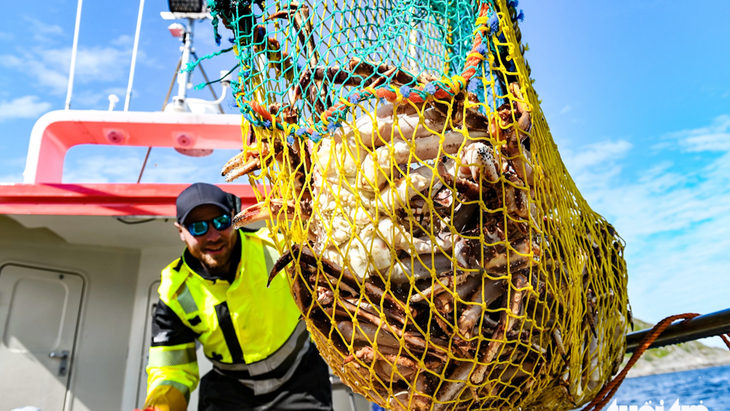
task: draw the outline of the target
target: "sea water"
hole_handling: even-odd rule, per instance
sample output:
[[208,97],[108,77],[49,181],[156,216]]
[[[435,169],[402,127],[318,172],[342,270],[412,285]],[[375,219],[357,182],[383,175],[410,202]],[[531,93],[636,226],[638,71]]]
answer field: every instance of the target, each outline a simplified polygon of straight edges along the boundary
[[726,411],[730,410],[730,365],[709,368],[633,378],[625,380],[609,404],[604,410],[609,411],[662,411],[683,411],[687,410],[696,411]]
[[[730,365],[709,368],[626,379],[603,411],[730,411]],[[372,411],[379,411],[384,410],[372,403]]]

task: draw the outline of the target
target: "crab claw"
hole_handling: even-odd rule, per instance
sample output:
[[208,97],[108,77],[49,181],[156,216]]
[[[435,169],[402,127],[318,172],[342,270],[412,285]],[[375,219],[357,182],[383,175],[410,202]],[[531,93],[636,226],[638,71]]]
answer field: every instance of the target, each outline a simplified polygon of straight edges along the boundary
[[277,274],[282,270],[290,263],[293,261],[293,256],[290,250],[287,250],[275,263],[269,275],[267,282],[267,289],[270,285],[270,284]]
[[284,6],[284,8],[270,15],[263,20],[268,21],[274,19],[288,19],[292,15],[297,12],[300,7],[309,9],[307,5],[300,6],[299,2],[293,0],[288,6]]
[[313,36],[311,34],[313,31],[311,21],[309,20],[310,10],[308,6],[292,1],[289,6],[270,15],[264,20],[267,21],[274,19],[282,19],[291,20],[298,34],[299,39],[303,46],[307,47],[308,58],[318,59],[315,53],[316,47]]
[[289,19],[297,10],[299,6],[297,2],[292,2],[287,8],[278,11],[266,17],[264,21],[267,21],[275,19]]
[[458,177],[466,178],[471,177],[475,182],[479,182],[481,175],[490,182],[494,183],[499,179],[501,167],[497,161],[492,147],[480,142],[476,142],[466,147],[462,152],[461,159],[461,165],[459,169]]
[[293,220],[298,210],[301,214],[301,219],[307,219],[311,216],[306,207],[298,207],[294,201],[290,201],[285,203],[280,199],[272,199],[267,208],[265,202],[261,202],[247,208],[236,215],[233,220],[234,229],[238,229],[244,226],[252,223],[276,218],[283,221]]
[[511,91],[518,100],[515,100],[515,104],[519,118],[517,119],[518,125],[521,130],[526,132],[530,132],[532,125],[529,107],[525,100],[521,91],[518,83],[514,82],[509,85]]
[[230,182],[244,175],[260,169],[262,164],[262,157],[268,156],[269,152],[267,145],[263,145],[260,151],[251,148],[247,148],[242,152],[231,159],[226,163],[221,172],[221,175],[225,177],[226,182]]

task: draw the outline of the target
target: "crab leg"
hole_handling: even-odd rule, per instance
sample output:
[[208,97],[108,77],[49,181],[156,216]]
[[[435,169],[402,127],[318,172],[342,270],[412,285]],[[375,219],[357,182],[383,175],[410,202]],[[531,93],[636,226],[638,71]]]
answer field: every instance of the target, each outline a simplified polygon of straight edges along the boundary
[[320,81],[326,81],[330,83],[339,84],[346,86],[358,86],[362,85],[365,79],[358,75],[343,69],[339,66],[329,66],[327,67],[319,66],[315,68],[304,68],[302,75],[299,81],[299,85],[303,88],[313,80]]
[[[452,247],[451,240],[448,236],[445,240],[437,236],[433,240],[428,236],[418,237],[414,237],[409,234],[403,226],[395,223],[389,218],[385,217],[378,222],[377,234],[388,244],[398,250],[402,250],[414,254],[429,254],[438,248],[444,251],[449,251]],[[364,230],[375,230],[375,227],[370,226]]]
[[[525,147],[522,142],[529,137],[524,133],[529,133],[532,126],[531,118],[528,105],[525,102],[519,87],[518,83],[511,83],[509,88],[518,100],[514,101],[515,109],[514,114],[517,119],[515,125],[508,126],[504,132],[507,142],[505,148],[505,152],[510,158],[514,165],[515,170],[521,179],[530,186],[534,186],[534,181],[533,168],[530,163],[531,159],[531,154]],[[510,114],[505,121],[509,122],[513,121]]]
[[[370,314],[379,315],[380,313],[380,307],[369,303],[367,299],[364,300],[360,298],[358,293],[358,297],[348,297],[342,298],[352,304],[357,305],[359,308],[369,312]],[[386,309],[387,310],[383,310],[387,318],[394,320],[402,324],[405,322],[405,318],[399,313],[394,313],[390,310]]]
[[478,385],[482,383],[484,379],[485,373],[493,360],[502,344],[502,339],[510,332],[516,321],[515,317],[520,315],[523,307],[523,289],[527,283],[527,279],[521,274],[516,274],[513,278],[514,291],[511,293],[511,297],[506,303],[508,310],[502,313],[499,325],[487,347],[487,351],[472,375],[471,378],[472,383]]
[[[403,323],[406,309],[405,304],[399,301],[392,296],[370,282],[364,281],[361,286],[358,282],[347,269],[341,267],[321,256],[315,256],[309,247],[301,247],[300,259],[306,263],[314,267],[318,267],[317,261],[320,261],[325,272],[339,283],[341,288],[343,283],[353,290],[360,289],[364,289],[365,295],[384,307],[388,308],[396,319]],[[299,246],[293,246],[294,251],[299,250]],[[413,309],[408,310],[413,314]]]
[[563,357],[564,361],[568,362],[567,361],[567,353],[564,346],[560,330],[557,327],[553,330],[552,335],[554,340],[559,354]]
[[429,187],[431,180],[421,174],[413,173],[399,180],[393,185],[388,186],[380,192],[380,201],[378,203],[379,208],[383,211],[395,210],[405,208],[404,205],[410,202],[412,198]]
[[379,346],[384,346],[391,347],[396,349],[400,347],[400,342],[390,333],[383,328],[379,328],[369,323],[359,322],[356,328],[351,321],[340,321],[337,325],[338,330],[342,335],[345,342],[351,343],[360,342],[368,344],[376,344]]
[[262,165],[262,159],[269,155],[268,144],[263,144],[260,151],[253,147],[247,147],[239,154],[230,159],[224,166],[220,174],[225,177],[226,182],[231,182],[244,175],[260,169]]
[[452,263],[450,258],[440,253],[419,255],[411,258],[409,257],[399,260],[393,266],[393,270],[390,274],[391,281],[398,283],[408,282],[411,277],[417,280],[431,277],[431,276],[452,270]]
[[335,139],[351,139],[364,146],[370,148],[380,147],[397,138],[409,140],[427,136],[434,132],[430,130],[440,130],[444,127],[436,123],[426,122],[423,127],[419,123],[420,119],[417,113],[400,114],[396,115],[392,104],[388,104],[377,110],[374,117],[367,115],[361,117],[355,122],[354,127],[344,124],[341,130],[335,134]]
[[380,318],[360,309],[355,305],[350,303],[345,300],[338,300],[338,305],[347,311],[358,316],[362,319],[383,330],[389,332],[402,339],[407,348],[422,352],[427,352],[428,354],[445,361],[446,359],[446,348],[436,345],[433,338],[429,343],[421,337],[412,332],[404,332],[400,327],[392,326],[390,323],[382,321]]
[[382,75],[393,71],[393,76],[391,82],[400,85],[407,85],[417,83],[424,84],[433,81],[440,80],[436,77],[423,72],[419,77],[403,69],[398,70],[396,67],[385,64],[376,65],[375,63],[368,62],[356,57],[350,59],[349,65],[351,70],[355,73],[364,77],[368,77],[376,73]]
[[272,199],[267,207],[266,202],[258,203],[247,208],[236,215],[233,219],[234,229],[238,229],[244,226],[255,222],[274,219],[275,218],[280,221],[292,221],[300,212],[302,220],[310,217],[311,210],[309,206],[306,202],[300,203],[297,208],[297,204],[292,199],[286,203],[280,199]]
[[341,288],[343,284],[349,287],[353,294],[360,294],[354,290],[360,290],[360,285],[358,282],[347,269],[342,268],[321,256],[316,256],[309,246],[302,246],[294,245],[292,248],[292,252],[296,255],[298,255],[300,260],[313,267],[318,267],[318,261],[321,263],[323,270],[326,274],[334,279],[336,284]]
[[[389,103],[378,108],[374,116],[366,115],[359,118],[352,127],[346,124],[334,136],[336,140],[345,139],[354,139],[357,143],[369,148],[379,147],[397,139],[413,141],[418,138],[429,136],[433,134],[439,134],[444,132],[445,122],[444,116],[432,109],[423,110],[422,116],[408,104],[403,108]],[[406,112],[399,113],[402,109]]]
[[458,321],[458,326],[459,332],[465,339],[469,339],[473,337],[473,330],[476,323],[483,313],[485,307],[487,307],[504,294],[503,285],[503,281],[499,280],[491,280],[483,277],[483,285],[479,287],[472,297],[471,302],[463,312]]
[[[324,272],[327,281],[329,286],[333,288],[337,288],[341,291],[348,293],[353,296],[359,295],[359,292],[352,288],[344,282],[338,280],[339,279],[328,273]],[[316,275],[314,280],[310,279],[310,283],[315,283],[316,279]]]
[[271,282],[279,272],[285,268],[289,264],[293,261],[293,256],[290,250],[288,250],[283,254],[282,254],[278,260],[274,264],[268,278],[267,283],[267,288],[269,287]]
[[[456,242],[454,246],[456,258],[459,266],[468,269],[475,269],[482,268],[491,273],[496,274],[505,274],[509,272],[513,272],[528,267],[534,262],[533,255],[538,256],[540,251],[538,247],[533,247],[529,238],[524,237],[517,240],[512,241],[509,246],[498,243],[495,245],[481,245],[478,240],[470,239],[462,239]],[[480,253],[478,249],[483,246],[483,261],[480,263]]]
[[[299,144],[295,141],[293,146],[288,143],[283,143],[280,137],[275,137],[270,140],[263,140],[259,149],[257,145],[245,147],[243,151],[235,156],[224,165],[221,174],[229,183],[243,175],[259,170],[271,160],[270,154],[273,152],[274,159],[280,163],[284,163],[287,159],[289,169],[296,177],[296,183],[301,187],[304,183],[304,174],[300,169],[301,163],[300,154],[298,150]],[[270,114],[275,115],[281,106],[280,104],[274,104],[269,107]]]
[[[301,5],[297,2],[291,2],[288,10],[282,10],[269,16],[266,20],[278,18],[289,19],[294,26],[302,46],[306,49],[306,53],[305,57],[311,70],[315,70],[319,57],[314,39],[312,22],[310,18],[310,8],[306,5]],[[317,93],[316,84],[309,73],[305,69],[300,76],[300,80],[293,93],[294,101],[302,96],[302,90],[306,90],[307,95],[318,113],[322,114],[325,108],[321,98],[324,95],[329,106],[329,97],[327,97],[326,85],[322,83],[321,91]]]
[[[379,188],[387,182],[391,172],[391,167],[400,164],[431,160],[445,154],[454,154],[458,152],[464,142],[465,136],[460,132],[450,131],[443,136],[443,140],[439,135],[432,134],[414,139],[413,141],[395,140],[388,146],[380,147],[366,157],[362,164],[360,180],[363,186],[367,187],[368,182],[376,182]],[[381,173],[384,178],[379,178]]]
[[454,287],[454,285],[458,286],[465,282],[470,276],[470,274],[457,275],[455,280],[453,276],[447,276],[439,279],[437,283],[421,291],[413,294],[410,300],[411,303],[415,303],[426,300],[433,296],[440,294],[446,291],[451,291]]
[[437,392],[437,398],[438,403],[434,404],[433,411],[441,411],[451,405],[455,405],[451,401],[458,396],[465,387],[466,381],[475,365],[475,363],[469,362],[462,362],[451,374]]
[[[473,275],[468,277],[466,281],[463,284],[457,285],[454,294],[448,293],[440,293],[434,300],[434,304],[439,311],[443,313],[450,313],[454,310],[454,306],[456,301],[462,302],[466,300],[469,295],[473,295],[480,282],[479,276]],[[454,299],[455,295],[458,300]]]
[[269,37],[267,40],[267,56],[271,65],[277,72],[277,76],[283,76],[290,84],[293,80],[293,64],[287,53],[281,50],[280,42],[275,37]]

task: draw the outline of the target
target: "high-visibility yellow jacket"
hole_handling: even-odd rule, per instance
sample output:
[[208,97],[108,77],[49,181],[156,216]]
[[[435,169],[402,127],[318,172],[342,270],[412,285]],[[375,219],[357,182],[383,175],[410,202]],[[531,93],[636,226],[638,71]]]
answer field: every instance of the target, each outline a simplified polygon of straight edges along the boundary
[[160,404],[185,401],[184,405],[167,404],[170,410],[186,407],[190,394],[196,387],[199,380],[195,340],[202,344],[205,354],[220,372],[233,376],[252,389],[255,395],[273,392],[291,377],[310,344],[304,323],[299,321],[300,313],[290,293],[284,270],[278,274],[267,289],[268,274],[279,256],[267,230],[263,229],[253,233],[240,231],[240,260],[233,283],[217,278],[207,278],[193,270],[188,263],[197,262],[187,251],[163,270],[159,289],[160,299],[153,321],[153,341],[149,353],[148,372],[147,407]]

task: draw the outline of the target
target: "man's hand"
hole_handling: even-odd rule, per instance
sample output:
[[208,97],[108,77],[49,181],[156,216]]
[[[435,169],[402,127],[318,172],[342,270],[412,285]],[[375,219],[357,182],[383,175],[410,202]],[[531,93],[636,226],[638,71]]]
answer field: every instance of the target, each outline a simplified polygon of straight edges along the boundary
[[154,389],[148,394],[143,411],[187,411],[187,402],[183,394],[177,389],[169,385],[161,385]]

